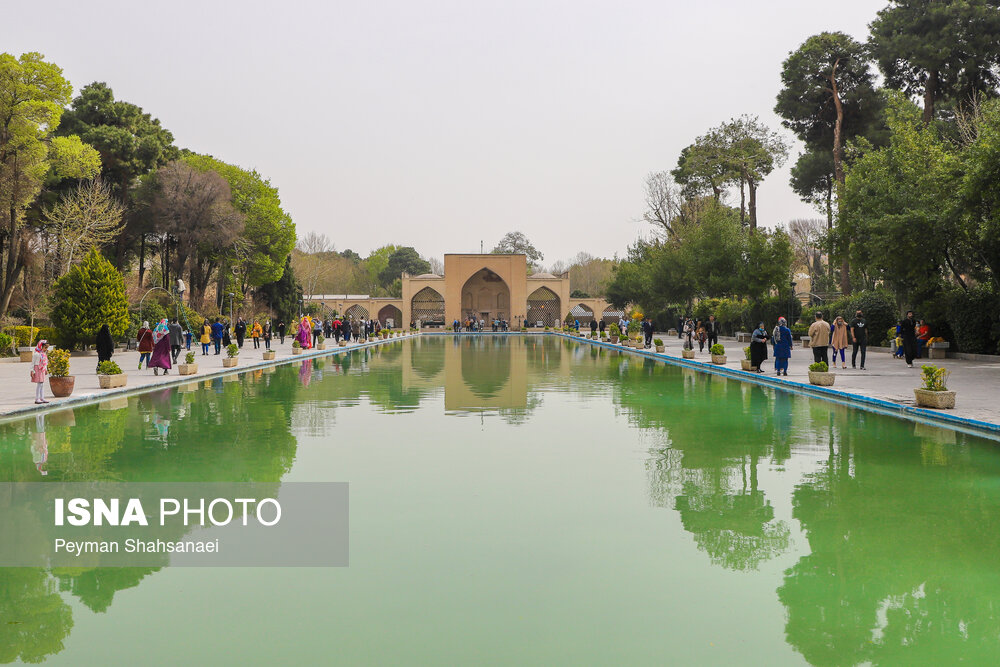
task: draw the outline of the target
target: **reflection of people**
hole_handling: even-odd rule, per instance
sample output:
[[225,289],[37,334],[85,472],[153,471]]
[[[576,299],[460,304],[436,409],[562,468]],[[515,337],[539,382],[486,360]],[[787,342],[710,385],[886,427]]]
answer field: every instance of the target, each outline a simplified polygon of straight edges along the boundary
[[312,367],[312,359],[306,359],[302,361],[300,369],[300,380],[303,386],[307,386],[311,383]]
[[43,465],[47,463],[48,453],[47,442],[43,413],[36,415],[36,426],[35,431],[32,435],[32,443],[31,447],[33,463],[35,464],[37,470],[41,475],[46,476],[49,472],[43,469]]
[[36,384],[36,395],[35,404],[49,403],[44,398],[44,383],[47,376],[47,353],[48,345],[47,340],[40,340],[37,345],[32,355],[32,368],[30,374],[31,381]]

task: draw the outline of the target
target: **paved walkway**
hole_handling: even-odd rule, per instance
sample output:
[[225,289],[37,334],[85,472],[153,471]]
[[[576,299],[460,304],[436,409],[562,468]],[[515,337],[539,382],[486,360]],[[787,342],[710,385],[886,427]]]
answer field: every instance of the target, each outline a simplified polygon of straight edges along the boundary
[[[838,368],[830,370],[836,373],[836,381],[832,389],[909,406],[915,406],[913,389],[921,386],[921,364],[926,363],[945,367],[952,373],[948,379],[948,388],[957,392],[956,409],[942,411],[954,416],[1000,425],[1000,356],[994,361],[972,361],[953,359],[936,360],[914,359],[914,368],[908,368],[903,359],[896,359],[887,351],[868,351],[865,370],[851,369],[850,347],[847,352],[847,369]],[[801,347],[797,340],[793,349],[787,378],[782,377],[780,381],[811,386],[808,380],[808,365],[813,361],[811,349]],[[737,343],[733,338],[719,340],[726,347],[727,369],[740,370],[746,344]],[[671,338],[661,332],[653,336],[664,341],[666,355],[681,358],[682,341],[675,336]],[[712,364],[707,344],[704,352],[699,352],[695,343],[695,361]],[[768,377],[777,379],[773,365],[773,357],[763,363]]]
[[[180,376],[175,366],[168,375],[155,375],[152,369],[137,370],[139,355],[137,351],[116,352],[113,358],[127,375],[127,386],[123,389],[100,389],[96,372],[97,358],[96,353],[72,355],[70,363],[70,373],[76,377],[72,396],[60,399],[52,396],[48,381],[45,385],[45,398],[51,402],[48,406],[36,406],[34,402],[35,385],[29,381],[30,363],[0,363],[0,416],[33,411],[39,407],[48,408],[57,407],[59,403],[79,402],[118,395],[139,388],[198,381],[208,375],[270,365],[289,359],[303,359],[328,353],[337,347],[333,340],[328,341],[326,351],[309,350],[299,355],[292,355],[292,336],[287,336],[283,345],[276,340],[272,340],[272,348],[276,353],[274,361],[263,361],[263,341],[260,349],[254,349],[252,340],[247,339],[241,351],[236,369],[223,369],[222,362],[226,354],[215,355],[213,350],[206,356],[201,355],[201,344],[191,343],[199,372],[190,376]],[[183,363],[186,350],[182,350],[178,362]],[[352,340],[347,349],[359,346]]]

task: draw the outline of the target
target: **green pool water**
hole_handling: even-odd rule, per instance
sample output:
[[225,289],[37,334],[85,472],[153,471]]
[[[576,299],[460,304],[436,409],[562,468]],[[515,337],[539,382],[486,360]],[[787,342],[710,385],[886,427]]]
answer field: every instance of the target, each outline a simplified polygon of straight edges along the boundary
[[686,370],[552,336],[483,337],[430,336],[131,397],[126,404],[90,406],[0,425],[0,481],[349,481],[351,564],[346,568],[0,569],[0,660],[74,665],[293,664],[994,665],[1000,658],[1000,443]]

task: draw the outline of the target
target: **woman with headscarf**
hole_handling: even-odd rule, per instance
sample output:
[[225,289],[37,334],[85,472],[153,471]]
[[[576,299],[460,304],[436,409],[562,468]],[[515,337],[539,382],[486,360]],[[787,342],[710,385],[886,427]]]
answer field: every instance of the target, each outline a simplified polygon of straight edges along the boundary
[[140,354],[138,369],[142,370],[143,361],[147,361],[147,368],[154,346],[153,332],[149,327],[149,322],[145,320],[137,333],[138,350]]
[[311,328],[308,316],[304,316],[299,323],[298,331],[296,335],[302,349],[305,350],[311,348]]
[[96,349],[98,356],[99,363],[111,360],[114,350],[114,342],[112,338],[108,324],[103,324],[96,337]]
[[154,368],[154,375],[157,375],[160,368],[164,369],[164,375],[168,374],[169,370],[172,366],[169,327],[166,319],[162,319],[153,332],[154,345],[151,358],[146,367]]
[[832,366],[836,367],[836,359],[839,352],[843,368],[846,369],[846,350],[848,346],[848,327],[842,315],[837,317],[831,327],[831,346],[833,350]]
[[765,329],[763,322],[759,322],[758,328],[752,332],[750,346],[750,361],[752,369],[759,373],[763,373],[762,364],[768,358],[767,351],[767,340],[770,338]]
[[48,341],[43,339],[39,341],[32,354],[32,367],[30,373],[31,381],[36,384],[36,395],[35,404],[40,404],[49,403],[44,398],[44,383],[47,376],[47,365],[48,361],[47,357]]
[[226,348],[232,344],[230,329],[230,323],[228,320],[223,324],[222,335],[222,346]]
[[772,338],[773,352],[775,359],[775,369],[778,376],[783,375],[787,377],[787,371],[793,343],[792,338],[792,333],[787,326],[787,320],[783,317],[779,317],[778,322],[772,333]]

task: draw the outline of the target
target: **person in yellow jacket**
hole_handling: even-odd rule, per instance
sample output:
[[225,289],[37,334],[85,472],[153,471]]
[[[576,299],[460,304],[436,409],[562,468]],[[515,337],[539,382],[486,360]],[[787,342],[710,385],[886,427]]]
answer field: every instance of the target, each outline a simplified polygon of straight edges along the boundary
[[209,346],[211,343],[211,338],[212,330],[208,320],[204,320],[201,332],[200,341],[203,351],[203,356],[209,354]]
[[259,349],[260,345],[260,338],[263,333],[263,329],[258,320],[254,320],[251,330],[251,336],[255,349]]

